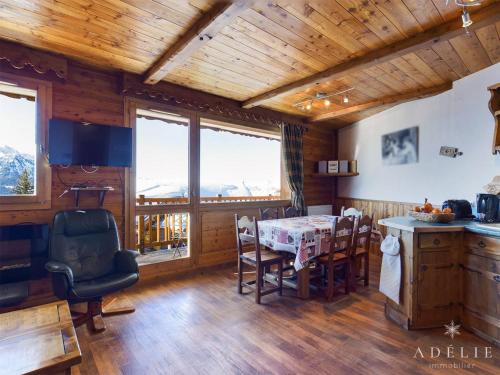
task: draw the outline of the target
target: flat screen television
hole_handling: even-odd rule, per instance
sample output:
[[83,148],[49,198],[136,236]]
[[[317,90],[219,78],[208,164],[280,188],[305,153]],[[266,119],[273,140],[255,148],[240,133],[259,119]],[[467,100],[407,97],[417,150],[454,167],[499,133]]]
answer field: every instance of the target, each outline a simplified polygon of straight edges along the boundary
[[73,165],[96,166],[130,167],[132,155],[132,132],[130,128],[93,124],[86,124],[78,122],[58,119],[51,119],[49,122],[49,163],[53,165]]

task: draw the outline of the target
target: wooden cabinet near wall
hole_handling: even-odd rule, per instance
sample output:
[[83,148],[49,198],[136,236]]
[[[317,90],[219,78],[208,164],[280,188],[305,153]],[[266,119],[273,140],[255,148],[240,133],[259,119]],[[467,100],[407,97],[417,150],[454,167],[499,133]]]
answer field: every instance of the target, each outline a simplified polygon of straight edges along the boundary
[[494,117],[495,125],[493,139],[493,148],[492,150],[493,154],[500,153],[500,83],[489,87],[488,89],[491,94],[491,98],[489,103],[489,107]]
[[496,238],[469,233],[465,233],[464,250],[462,262],[463,273],[462,306],[462,323],[464,327],[472,331],[478,335],[500,346],[500,238]]
[[463,233],[459,231],[449,232],[428,232],[422,233],[392,228],[388,228],[388,233],[400,237],[402,268],[402,282],[399,305],[388,299],[384,310],[388,317],[408,329],[439,327],[453,320],[458,321],[460,308],[459,299],[459,256]]
[[416,314],[412,323],[413,328],[422,328],[445,324],[458,317],[458,286],[459,265],[458,258],[459,254],[461,233],[419,233],[417,251],[418,265],[416,286],[417,292]]

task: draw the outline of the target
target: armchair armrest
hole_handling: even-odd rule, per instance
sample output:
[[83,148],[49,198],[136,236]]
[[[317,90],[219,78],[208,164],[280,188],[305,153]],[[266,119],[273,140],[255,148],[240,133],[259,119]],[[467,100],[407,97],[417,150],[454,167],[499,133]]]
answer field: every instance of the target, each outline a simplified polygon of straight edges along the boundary
[[138,273],[139,271],[138,265],[135,258],[139,255],[136,251],[130,250],[122,250],[115,253],[115,265],[118,271],[124,273]]
[[45,264],[45,266],[46,270],[52,273],[58,273],[63,274],[66,278],[69,286],[73,288],[74,282],[73,273],[70,267],[65,264],[61,262],[54,261],[50,261]]

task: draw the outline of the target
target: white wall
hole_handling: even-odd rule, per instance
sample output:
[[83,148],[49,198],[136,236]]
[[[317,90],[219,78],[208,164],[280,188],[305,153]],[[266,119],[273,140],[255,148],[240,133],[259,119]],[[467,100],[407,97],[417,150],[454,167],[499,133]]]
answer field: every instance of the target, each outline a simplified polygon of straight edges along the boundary
[[[482,187],[496,175],[500,175],[500,155],[493,155],[491,151],[493,139],[494,120],[488,106],[490,96],[487,87],[500,81],[500,63],[455,82],[452,90],[433,97],[402,104],[363,120],[339,131],[339,159],[358,159],[359,176],[339,179],[338,197],[346,197],[407,202],[422,202],[426,196],[432,203],[439,203],[450,198],[460,198],[473,200],[475,193],[483,191]],[[388,166],[382,165],[381,150],[381,135],[406,128],[419,125],[419,161],[415,164]],[[457,147],[464,153],[455,159],[439,156],[439,150],[442,145]]]

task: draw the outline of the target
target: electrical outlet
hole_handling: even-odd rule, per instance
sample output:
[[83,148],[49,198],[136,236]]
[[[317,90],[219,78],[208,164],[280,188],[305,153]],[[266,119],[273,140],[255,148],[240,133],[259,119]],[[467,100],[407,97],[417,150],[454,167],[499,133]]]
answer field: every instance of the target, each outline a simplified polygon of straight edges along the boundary
[[457,156],[460,156],[464,153],[460,152],[459,152],[458,148],[446,146],[441,146],[440,151],[440,155],[443,156],[454,158]]

